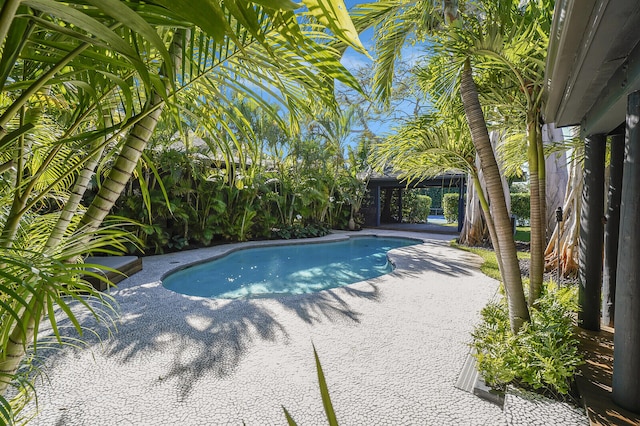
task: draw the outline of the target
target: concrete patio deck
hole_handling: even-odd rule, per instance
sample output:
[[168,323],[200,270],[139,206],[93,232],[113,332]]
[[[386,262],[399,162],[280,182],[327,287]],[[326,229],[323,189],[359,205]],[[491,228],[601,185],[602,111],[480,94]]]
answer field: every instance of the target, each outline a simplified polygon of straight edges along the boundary
[[[326,425],[317,380],[311,343],[318,349],[339,423],[343,425],[574,425],[589,424],[584,413],[568,405],[517,392],[507,393],[504,410],[454,386],[466,360],[472,327],[479,319],[479,310],[496,294],[497,282],[478,272],[479,257],[448,247],[449,236],[375,230],[375,234],[423,238],[424,244],[392,250],[390,257],[397,267],[393,273],[368,281],[313,294],[276,299],[214,300],[180,295],[164,289],[159,281],[165,272],[184,264],[210,257],[240,245],[230,245],[144,258],[142,271],[125,280],[110,292],[120,306],[116,333],[110,335],[86,314],[80,314],[85,324],[94,325],[98,336],[87,334],[89,346],[43,352],[47,376],[37,382],[39,413],[31,425],[256,425],[285,425],[283,405],[300,425]],[[338,234],[322,238],[329,240],[344,237]],[[374,232],[347,234],[357,236]]]

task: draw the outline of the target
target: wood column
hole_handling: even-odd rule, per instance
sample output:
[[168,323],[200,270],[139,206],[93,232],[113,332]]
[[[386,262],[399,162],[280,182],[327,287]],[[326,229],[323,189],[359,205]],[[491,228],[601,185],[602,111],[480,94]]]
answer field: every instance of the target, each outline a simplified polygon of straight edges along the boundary
[[602,273],[602,259],[604,232],[604,180],[606,141],[606,136],[602,134],[588,136],[585,141],[584,181],[580,222],[579,267],[579,306],[578,323],[580,327],[590,330],[600,330],[600,316]]
[[627,145],[624,166],[620,214],[619,253],[615,302],[616,326],[614,338],[613,389],[613,400],[622,407],[631,411],[640,412],[640,123],[640,92],[632,92],[628,98],[626,138]]
[[375,185],[374,201],[376,210],[375,222],[375,226],[378,227],[381,225],[381,189],[379,185]]
[[604,238],[604,260],[602,294],[602,313],[601,324],[611,327],[614,327],[614,323],[616,280],[616,273],[618,258],[618,251],[620,216],[620,210],[625,144],[625,135],[624,133],[611,136],[610,141],[611,154],[610,159],[610,171],[606,220]]
[[458,210],[458,218],[457,229],[461,233],[464,222],[465,206],[465,182],[464,178],[461,178],[459,186]]

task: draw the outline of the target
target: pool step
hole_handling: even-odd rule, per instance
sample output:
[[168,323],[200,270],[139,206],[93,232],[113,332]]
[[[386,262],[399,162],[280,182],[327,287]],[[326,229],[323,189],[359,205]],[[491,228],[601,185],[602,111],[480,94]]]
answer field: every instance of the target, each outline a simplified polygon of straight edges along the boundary
[[[115,284],[142,270],[142,260],[136,256],[92,256],[85,259],[85,263],[99,265],[114,269],[118,271],[109,271],[97,268],[90,268],[91,271],[102,275],[112,283]],[[106,290],[109,287],[105,281],[92,277],[85,277],[88,282],[96,289],[100,291]]]

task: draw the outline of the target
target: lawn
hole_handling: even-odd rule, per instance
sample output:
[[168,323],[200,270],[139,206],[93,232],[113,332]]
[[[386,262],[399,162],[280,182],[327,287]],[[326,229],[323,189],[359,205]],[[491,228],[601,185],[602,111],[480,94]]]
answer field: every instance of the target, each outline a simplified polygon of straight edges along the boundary
[[[454,247],[477,254],[484,259],[483,263],[480,268],[483,273],[488,276],[497,280],[501,281],[501,278],[495,253],[493,250],[479,247],[469,247],[462,245],[460,245],[454,241],[450,244]],[[517,253],[518,259],[530,259],[530,252],[522,252],[520,251]],[[525,235],[529,236],[529,232]]]
[[518,226],[515,233],[514,238],[516,241],[529,242],[530,242],[530,227],[526,226]]

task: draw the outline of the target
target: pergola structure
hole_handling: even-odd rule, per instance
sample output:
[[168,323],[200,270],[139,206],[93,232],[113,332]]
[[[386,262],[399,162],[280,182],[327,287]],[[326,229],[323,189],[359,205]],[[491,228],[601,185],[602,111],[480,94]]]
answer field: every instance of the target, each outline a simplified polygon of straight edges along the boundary
[[[555,122],[557,127],[579,125],[585,148],[585,174],[582,198],[579,262],[580,262],[579,325],[587,330],[599,330],[601,324],[615,326],[612,394],[614,402],[629,411],[640,412],[640,36],[640,2],[636,0],[557,0],[548,51],[546,83],[546,102],[543,115],[546,122]],[[605,215],[605,157],[606,143],[610,143],[610,184],[608,190],[607,210]]]
[[398,202],[395,208],[400,222],[402,219],[402,194],[405,189],[426,188],[430,187],[453,188],[458,188],[458,230],[461,230],[464,220],[464,201],[466,178],[466,174],[457,173],[445,174],[434,177],[411,181],[403,180],[395,173],[386,172],[384,173],[376,173],[371,176],[368,183],[368,190],[372,197],[372,201],[370,205],[365,208],[365,226],[379,227],[384,221],[384,208],[389,206],[384,202],[384,198],[391,199],[391,195],[395,190]]

